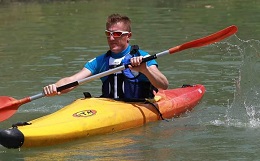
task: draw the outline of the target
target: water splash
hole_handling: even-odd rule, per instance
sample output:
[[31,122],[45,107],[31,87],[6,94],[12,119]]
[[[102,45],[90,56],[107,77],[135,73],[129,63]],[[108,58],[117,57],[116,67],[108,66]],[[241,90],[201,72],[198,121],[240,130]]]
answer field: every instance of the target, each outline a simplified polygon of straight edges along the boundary
[[233,102],[228,107],[226,110],[226,113],[223,120],[215,120],[210,123],[217,125],[231,126],[240,127],[245,127],[260,128],[260,69],[260,40],[250,40],[244,41],[236,37],[236,45],[228,44],[229,47],[225,49],[229,53],[230,47],[237,48],[241,55],[242,62],[239,69],[239,75],[237,80],[235,80],[236,90],[235,88],[234,98]]

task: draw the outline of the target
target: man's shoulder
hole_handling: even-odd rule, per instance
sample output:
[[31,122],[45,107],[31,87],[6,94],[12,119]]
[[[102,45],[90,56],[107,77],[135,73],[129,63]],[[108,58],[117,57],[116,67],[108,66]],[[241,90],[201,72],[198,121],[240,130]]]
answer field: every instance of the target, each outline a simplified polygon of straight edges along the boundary
[[139,49],[139,52],[141,56],[145,56],[149,54],[148,52],[141,49]]
[[100,55],[99,55],[92,59],[87,62],[87,63],[91,63],[94,64],[92,63],[98,64],[98,63],[103,61],[106,55],[107,54],[102,54]]
[[103,54],[97,56],[96,59],[99,60],[103,60],[107,55],[107,53],[103,53]]

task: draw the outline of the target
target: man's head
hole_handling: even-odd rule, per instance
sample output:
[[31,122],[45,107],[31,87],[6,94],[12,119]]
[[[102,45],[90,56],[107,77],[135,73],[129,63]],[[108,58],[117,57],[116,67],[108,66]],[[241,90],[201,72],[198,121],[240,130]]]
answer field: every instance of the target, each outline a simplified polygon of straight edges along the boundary
[[131,32],[131,21],[127,16],[123,16],[119,14],[113,14],[109,16],[108,16],[106,24],[106,25],[107,30],[109,27],[118,23],[123,23],[124,25],[124,30],[127,31]]
[[111,51],[115,53],[119,53],[127,48],[131,35],[131,20],[126,16],[122,16],[118,14],[112,14],[107,18],[106,27],[106,33],[108,44],[110,48]]

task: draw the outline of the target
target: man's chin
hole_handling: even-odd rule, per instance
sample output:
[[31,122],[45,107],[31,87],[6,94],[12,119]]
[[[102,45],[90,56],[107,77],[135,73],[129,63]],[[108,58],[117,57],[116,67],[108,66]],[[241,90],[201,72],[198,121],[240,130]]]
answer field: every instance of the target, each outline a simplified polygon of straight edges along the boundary
[[114,53],[119,53],[120,52],[118,48],[111,48],[110,50]]

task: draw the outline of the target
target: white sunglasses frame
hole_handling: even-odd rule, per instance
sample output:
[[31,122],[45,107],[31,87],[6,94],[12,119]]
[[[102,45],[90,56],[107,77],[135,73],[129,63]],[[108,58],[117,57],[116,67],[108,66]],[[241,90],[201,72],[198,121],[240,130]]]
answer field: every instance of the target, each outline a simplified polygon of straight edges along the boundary
[[[126,34],[130,34],[132,32],[118,30],[114,31],[105,30],[105,33],[110,33],[110,35],[109,36],[105,35],[108,37],[112,37],[110,36],[115,37],[121,37],[121,36]],[[115,32],[119,32],[123,33],[119,36],[114,36],[113,33]]]

